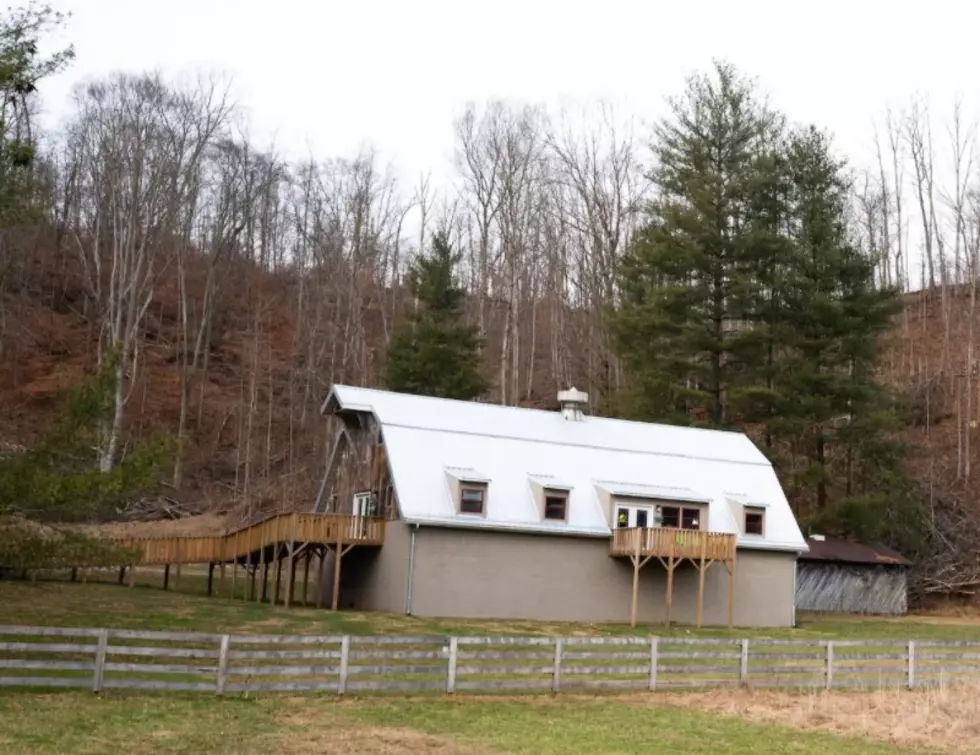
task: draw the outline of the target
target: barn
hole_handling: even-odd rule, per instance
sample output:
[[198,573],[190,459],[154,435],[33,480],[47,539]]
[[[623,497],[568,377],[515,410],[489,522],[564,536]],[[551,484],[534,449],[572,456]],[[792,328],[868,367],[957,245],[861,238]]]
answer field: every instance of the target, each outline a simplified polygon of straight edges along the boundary
[[859,544],[815,535],[807,539],[809,551],[799,556],[797,567],[796,594],[796,608],[800,611],[829,612],[864,614],[899,615],[907,613],[907,573],[911,563],[900,554],[884,546]]

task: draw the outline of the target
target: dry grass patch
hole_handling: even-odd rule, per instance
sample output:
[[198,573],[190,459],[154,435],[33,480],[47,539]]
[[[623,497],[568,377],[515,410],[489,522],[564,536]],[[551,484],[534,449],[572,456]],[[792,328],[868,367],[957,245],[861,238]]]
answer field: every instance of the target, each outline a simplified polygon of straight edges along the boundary
[[916,690],[881,690],[869,692],[833,692],[793,693],[748,691],[735,693],[723,691],[682,695],[672,700],[672,704],[742,718],[755,723],[780,724],[799,729],[862,737],[907,747],[929,747],[962,752],[977,752],[980,735],[980,686],[964,685]]

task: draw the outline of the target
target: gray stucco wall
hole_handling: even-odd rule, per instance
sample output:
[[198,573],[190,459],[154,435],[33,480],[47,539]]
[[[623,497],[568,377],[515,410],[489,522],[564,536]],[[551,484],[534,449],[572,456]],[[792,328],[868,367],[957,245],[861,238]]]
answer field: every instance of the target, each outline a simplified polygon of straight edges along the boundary
[[[388,521],[386,527],[384,547],[355,547],[343,557],[341,567],[340,604],[342,608],[355,608],[359,610],[374,610],[404,614],[406,605],[410,543],[410,529],[403,521]],[[325,598],[329,605],[332,588],[332,552],[328,557],[325,584]]]
[[[424,527],[417,531],[413,588],[412,613],[418,616],[517,619],[588,622],[625,622],[629,620],[633,571],[627,560],[609,557],[609,540]],[[735,623],[741,626],[792,626],[795,592],[795,554],[739,550],[736,570]],[[358,608],[404,611],[408,563],[408,529],[403,523],[390,523],[385,545],[369,565],[365,582],[356,591]],[[665,619],[666,572],[654,558],[641,570],[638,612],[641,623],[657,623]],[[705,574],[704,620],[707,625],[727,625],[729,576],[723,565],[715,564]],[[698,572],[688,563],[676,570],[672,619],[683,624],[696,623]]]
[[907,575],[905,567],[897,566],[846,564],[801,560],[798,565],[796,600],[798,609],[806,611],[893,615],[901,615],[907,613]]

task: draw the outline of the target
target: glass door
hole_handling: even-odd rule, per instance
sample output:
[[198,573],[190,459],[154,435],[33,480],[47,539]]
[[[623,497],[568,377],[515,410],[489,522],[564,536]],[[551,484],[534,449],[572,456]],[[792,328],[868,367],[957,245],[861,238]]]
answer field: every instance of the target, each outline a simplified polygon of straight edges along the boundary
[[616,528],[650,527],[654,526],[653,506],[635,505],[631,504],[627,505],[619,504],[616,508]]

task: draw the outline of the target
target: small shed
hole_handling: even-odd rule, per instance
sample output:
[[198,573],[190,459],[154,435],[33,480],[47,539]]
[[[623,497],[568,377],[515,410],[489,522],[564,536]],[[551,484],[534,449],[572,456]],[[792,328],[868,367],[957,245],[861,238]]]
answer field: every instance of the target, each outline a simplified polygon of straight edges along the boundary
[[907,574],[910,562],[897,552],[880,545],[870,545],[827,539],[821,536],[813,536],[806,541],[810,551],[799,556],[797,568],[796,606],[799,611],[831,612],[865,614],[900,615],[907,613]]

